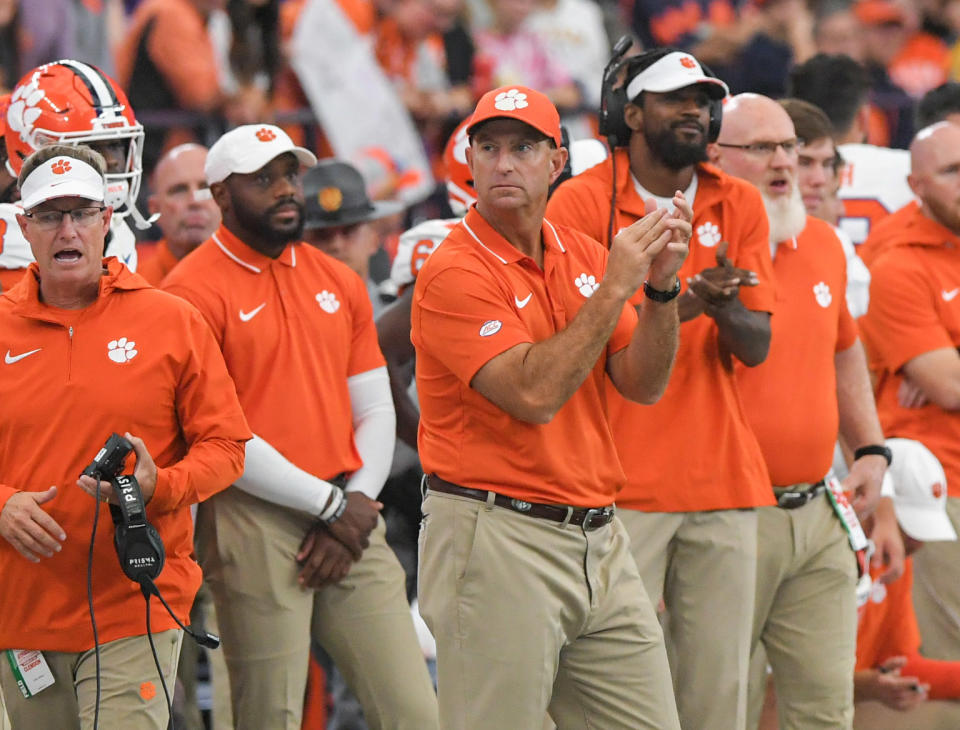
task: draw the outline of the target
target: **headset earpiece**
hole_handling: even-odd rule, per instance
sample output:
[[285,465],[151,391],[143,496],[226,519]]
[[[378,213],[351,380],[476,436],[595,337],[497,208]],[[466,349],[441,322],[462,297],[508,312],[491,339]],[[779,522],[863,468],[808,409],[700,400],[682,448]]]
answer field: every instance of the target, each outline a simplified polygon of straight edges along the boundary
[[[713,143],[717,141],[721,130],[723,111],[723,99],[713,100],[709,101],[709,120],[707,136],[707,142]],[[700,61],[700,65],[705,75],[713,78],[717,78],[716,74],[705,64]]]
[[156,579],[162,570],[165,558],[165,549],[159,533],[146,519],[144,503],[139,483],[133,475],[119,475],[110,480],[112,486],[120,501],[120,506],[110,505],[111,513],[115,525],[114,545],[124,574],[133,581],[139,583],[146,578]]

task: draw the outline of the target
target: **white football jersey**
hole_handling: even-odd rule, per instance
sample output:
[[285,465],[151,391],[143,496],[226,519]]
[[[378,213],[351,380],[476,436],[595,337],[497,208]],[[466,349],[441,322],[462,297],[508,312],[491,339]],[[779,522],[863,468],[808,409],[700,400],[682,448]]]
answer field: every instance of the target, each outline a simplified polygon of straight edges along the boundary
[[[24,212],[19,202],[16,203],[0,203],[0,269],[17,269],[26,268],[34,259],[29,243],[24,237],[15,216]],[[128,224],[121,218],[114,216],[111,221],[112,236],[105,255],[115,256],[134,272],[137,265],[136,239]]]
[[390,274],[390,279],[399,289],[414,282],[425,260],[443,241],[461,219],[433,219],[424,221],[401,234]]
[[907,150],[892,149],[865,144],[845,144],[838,147],[846,165],[841,172],[839,196],[844,205],[844,213],[839,222],[839,227],[849,235],[854,244],[859,245],[865,241],[874,223],[912,201],[914,196],[906,180],[910,172],[910,156]]
[[16,214],[22,214],[23,210],[19,203],[0,203],[0,268],[7,269],[17,269],[26,268],[34,259],[29,243],[24,237],[16,218]]

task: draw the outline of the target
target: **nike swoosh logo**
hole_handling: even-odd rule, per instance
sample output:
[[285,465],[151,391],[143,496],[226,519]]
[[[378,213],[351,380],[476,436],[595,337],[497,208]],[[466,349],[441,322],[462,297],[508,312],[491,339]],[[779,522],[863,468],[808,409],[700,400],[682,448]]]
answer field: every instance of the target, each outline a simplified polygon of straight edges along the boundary
[[515,303],[518,309],[524,308],[529,302],[532,296],[532,291],[522,300],[515,295]]
[[265,302],[260,305],[254,309],[249,312],[239,311],[239,316],[242,322],[247,322],[254,318],[265,306],[267,302]]
[[956,288],[950,291],[943,290],[942,295],[943,299],[948,302],[954,299],[960,292],[960,288]]
[[5,364],[12,364],[17,362],[27,357],[40,351],[43,348],[37,348],[37,349],[20,354],[21,355],[11,356],[9,349],[6,353],[5,358]]

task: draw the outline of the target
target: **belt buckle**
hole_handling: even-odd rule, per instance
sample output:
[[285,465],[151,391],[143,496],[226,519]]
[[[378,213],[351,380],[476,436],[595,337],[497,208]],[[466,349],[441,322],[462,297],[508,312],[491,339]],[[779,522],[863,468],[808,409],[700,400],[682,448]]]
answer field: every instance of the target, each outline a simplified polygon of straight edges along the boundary
[[[585,531],[597,528],[592,527],[592,521],[596,518],[608,517],[610,513],[609,508],[591,508],[586,511],[581,527]],[[600,527],[603,525],[599,525],[596,527]]]
[[779,507],[786,509],[793,509],[801,507],[811,500],[810,491],[804,492],[786,492],[780,495],[777,501]]

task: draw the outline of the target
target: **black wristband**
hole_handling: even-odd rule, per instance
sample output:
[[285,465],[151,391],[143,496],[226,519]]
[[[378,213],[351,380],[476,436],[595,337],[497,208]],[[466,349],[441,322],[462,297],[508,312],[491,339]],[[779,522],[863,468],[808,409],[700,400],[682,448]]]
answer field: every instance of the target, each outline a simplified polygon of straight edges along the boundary
[[861,446],[854,451],[854,460],[858,460],[864,456],[871,455],[877,455],[882,456],[886,459],[888,468],[892,464],[893,456],[891,449],[885,445],[879,444]]
[[643,288],[645,296],[650,299],[657,302],[664,303],[669,302],[680,294],[681,288],[679,277],[675,277],[675,284],[672,290],[666,291],[659,290],[653,287],[646,281],[643,282]]

